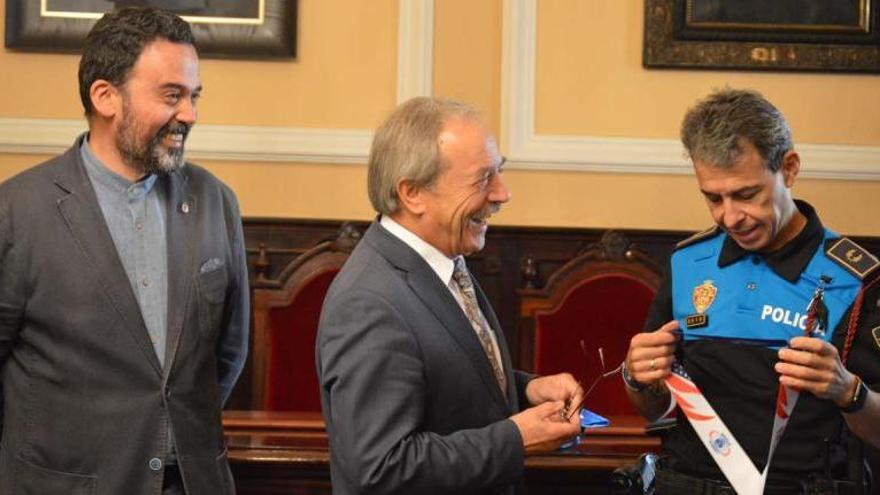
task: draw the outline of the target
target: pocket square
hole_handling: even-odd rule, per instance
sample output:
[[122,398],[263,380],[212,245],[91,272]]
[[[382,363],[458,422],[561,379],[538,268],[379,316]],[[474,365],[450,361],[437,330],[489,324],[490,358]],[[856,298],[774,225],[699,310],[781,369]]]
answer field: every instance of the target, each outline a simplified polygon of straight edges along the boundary
[[223,266],[223,261],[218,258],[210,258],[201,265],[200,269],[200,273],[206,273],[217,269]]

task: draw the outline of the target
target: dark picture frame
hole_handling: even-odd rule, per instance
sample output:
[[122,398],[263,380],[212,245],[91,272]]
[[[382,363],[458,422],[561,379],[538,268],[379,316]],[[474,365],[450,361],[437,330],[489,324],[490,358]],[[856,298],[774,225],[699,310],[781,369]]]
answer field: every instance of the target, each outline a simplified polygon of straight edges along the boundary
[[[200,56],[208,58],[263,59],[295,58],[296,52],[297,0],[250,0],[246,2],[214,2],[233,6],[225,8],[248,11],[249,6],[253,14],[229,18],[220,7],[211,7],[213,0],[200,0],[199,4],[205,5],[203,9],[185,11],[172,8],[191,24]],[[121,1],[65,2],[61,0],[6,0],[5,44],[7,48],[25,51],[60,52],[78,53],[82,47],[84,38],[98,18],[108,9],[95,7],[99,5],[135,3],[162,6],[176,3],[165,1]],[[75,10],[52,9],[53,2],[57,5],[75,5]]]
[[[880,0],[789,0],[790,5],[809,5],[813,8],[776,8],[772,11],[760,8],[772,2],[729,0],[645,0],[645,22],[643,52],[643,65],[647,68],[719,69],[869,73],[880,73]],[[727,7],[727,13],[715,8],[720,5]]]

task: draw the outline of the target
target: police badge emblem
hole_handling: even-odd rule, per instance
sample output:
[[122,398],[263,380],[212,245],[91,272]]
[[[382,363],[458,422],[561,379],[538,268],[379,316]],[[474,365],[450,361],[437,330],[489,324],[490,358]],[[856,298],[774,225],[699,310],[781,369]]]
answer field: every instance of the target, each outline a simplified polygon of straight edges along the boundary
[[717,294],[717,287],[715,287],[712,280],[705,280],[702,284],[696,287],[693,292],[692,299],[694,307],[698,313],[704,313],[711,305],[714,301]]
[[693,305],[697,312],[696,314],[687,316],[685,321],[687,328],[698,328],[708,326],[708,317],[705,313],[715,300],[718,289],[711,280],[707,280],[693,289],[692,298]]

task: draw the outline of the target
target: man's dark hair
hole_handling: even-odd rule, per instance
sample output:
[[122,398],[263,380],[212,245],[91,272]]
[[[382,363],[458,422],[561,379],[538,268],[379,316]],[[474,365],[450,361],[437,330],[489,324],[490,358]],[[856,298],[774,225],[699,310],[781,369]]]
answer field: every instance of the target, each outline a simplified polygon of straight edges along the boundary
[[793,148],[791,132],[788,124],[781,112],[757,91],[724,88],[715,91],[688,110],[681,127],[681,139],[691,159],[705,162],[721,168],[731,168],[743,153],[742,140],[748,141],[756,148],[763,160],[765,167],[774,173],[780,169],[784,155]]
[[171,12],[153,8],[132,7],[120,9],[106,14],[96,23],[87,36],[78,72],[80,97],[87,117],[92,114],[93,108],[90,96],[90,88],[96,80],[103,79],[118,87],[124,84],[145,46],[157,39],[163,39],[177,43],[185,43],[195,46],[194,36],[187,22]]

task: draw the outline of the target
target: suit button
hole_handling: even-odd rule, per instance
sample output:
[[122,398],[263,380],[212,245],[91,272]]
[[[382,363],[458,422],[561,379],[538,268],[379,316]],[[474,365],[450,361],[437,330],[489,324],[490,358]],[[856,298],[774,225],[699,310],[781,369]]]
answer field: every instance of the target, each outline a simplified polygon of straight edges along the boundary
[[155,458],[150,459],[149,462],[149,468],[154,471],[158,471],[162,469],[162,460],[154,457]]

